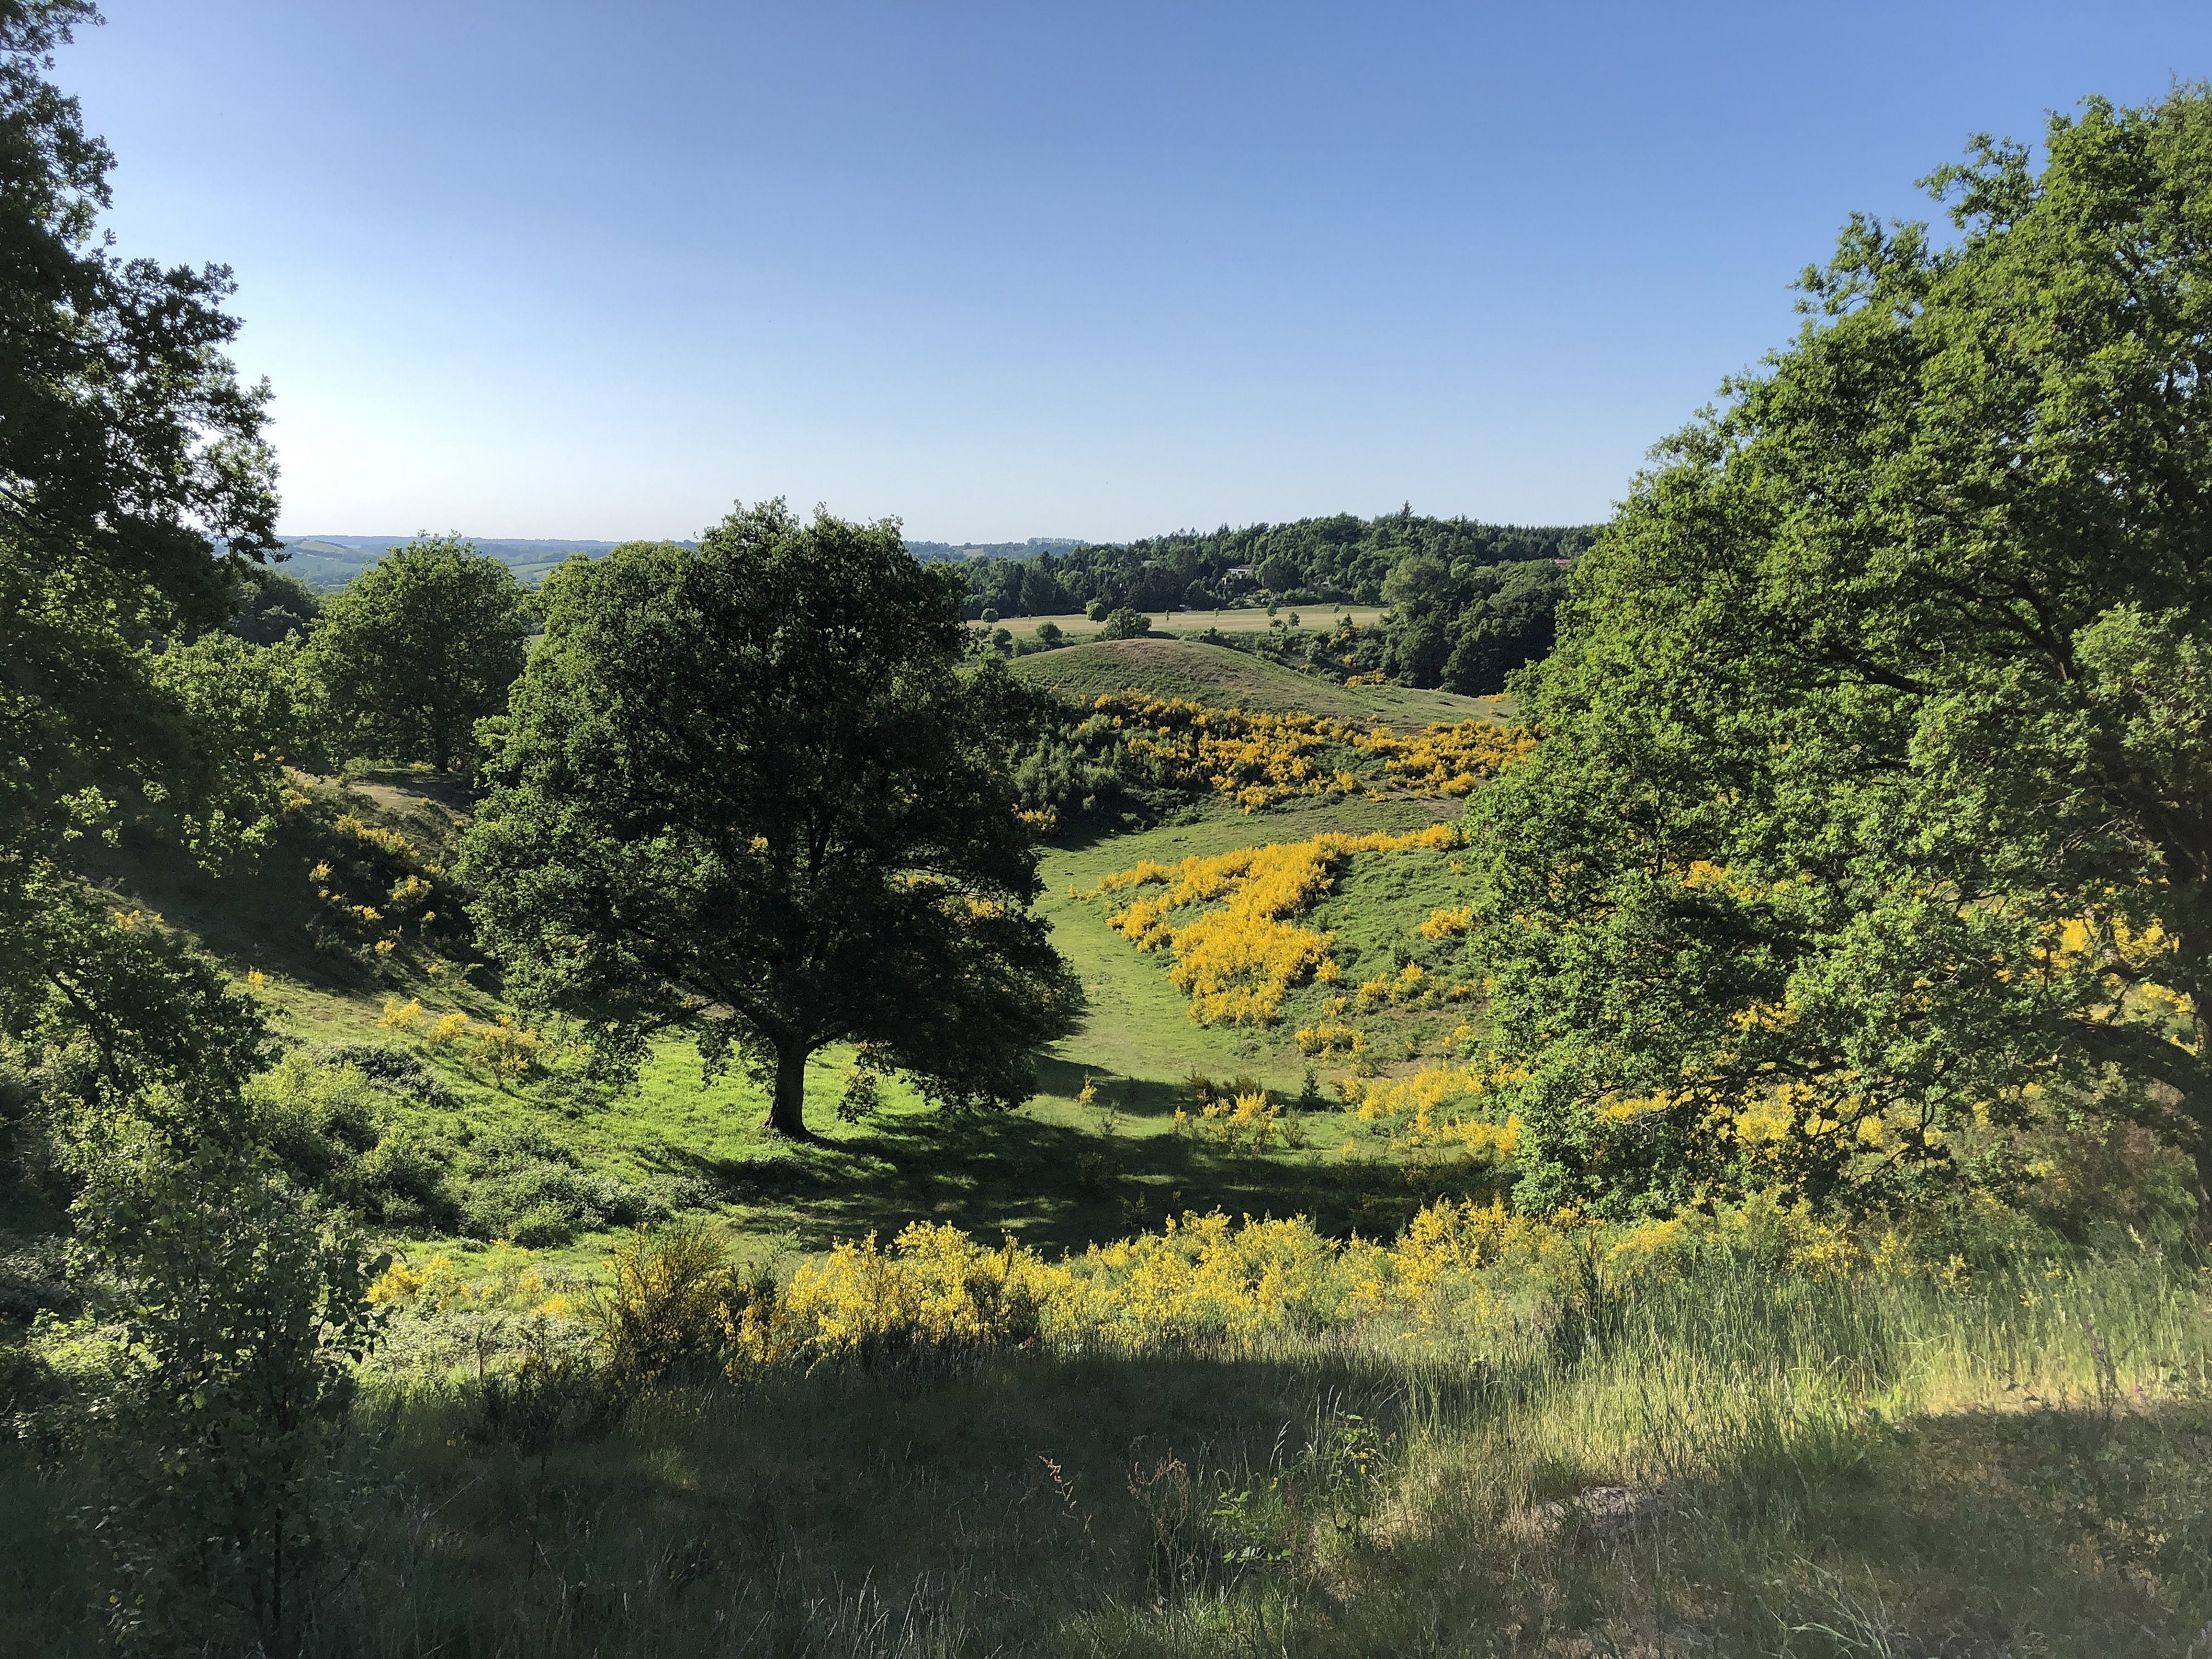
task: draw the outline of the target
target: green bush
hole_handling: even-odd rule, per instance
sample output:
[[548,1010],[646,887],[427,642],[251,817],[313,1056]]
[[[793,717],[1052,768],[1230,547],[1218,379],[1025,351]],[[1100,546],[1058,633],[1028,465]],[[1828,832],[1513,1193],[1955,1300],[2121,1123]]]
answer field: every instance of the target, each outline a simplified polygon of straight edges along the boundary
[[246,1085],[245,1097],[252,1112],[255,1138],[278,1158],[294,1179],[366,1218],[406,1227],[449,1227],[462,1212],[449,1184],[450,1152],[394,1120],[395,1086],[406,1087],[405,1073],[385,1064],[385,1082],[376,1082],[358,1061],[360,1055],[376,1056],[392,1052],[366,1048],[337,1051],[294,1050]]
[[581,1169],[571,1151],[533,1128],[481,1138],[471,1147],[468,1174],[460,1203],[460,1227],[470,1235],[488,1239],[503,1237],[531,1248],[562,1243],[580,1233],[612,1226],[627,1226],[665,1218],[671,1206],[665,1194]]
[[255,1640],[262,1651],[283,1651],[322,1565],[358,1363],[372,1347],[381,1323],[365,1297],[374,1272],[356,1239],[307,1200],[267,1159],[204,1147],[180,1159],[125,1146],[92,1161],[76,1216],[86,1263],[114,1303],[113,1389],[94,1449],[101,1497],[88,1517],[116,1576],[107,1607],[114,1636],[125,1644],[163,1650],[228,1650]]
[[1112,640],[1142,637],[1152,631],[1149,617],[1143,613],[1125,607],[1115,611],[1106,617],[1100,638]]

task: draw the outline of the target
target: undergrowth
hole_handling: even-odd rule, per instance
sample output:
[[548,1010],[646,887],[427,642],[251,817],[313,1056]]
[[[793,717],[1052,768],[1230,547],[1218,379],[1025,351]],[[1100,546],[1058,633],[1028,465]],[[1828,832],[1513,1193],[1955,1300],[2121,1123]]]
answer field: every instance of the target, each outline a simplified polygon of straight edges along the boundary
[[[2212,1613],[2212,1334],[2203,1273],[2156,1252],[1952,1260],[1822,1249],[1808,1218],[1773,1208],[1716,1218],[1697,1236],[1530,1224],[1459,1211],[1388,1246],[1330,1243],[1291,1223],[1239,1224],[1212,1217],[1061,1262],[926,1228],[794,1267],[736,1258],[699,1228],[635,1239],[597,1304],[562,1316],[523,1304],[558,1292],[517,1259],[472,1300],[513,1304],[525,1334],[487,1370],[373,1370],[359,1418],[356,1555],[319,1597],[301,1651],[318,1654],[2184,1654]],[[9,1651],[89,1651],[93,1585],[66,1544],[83,1476],[25,1449],[0,1465]]]

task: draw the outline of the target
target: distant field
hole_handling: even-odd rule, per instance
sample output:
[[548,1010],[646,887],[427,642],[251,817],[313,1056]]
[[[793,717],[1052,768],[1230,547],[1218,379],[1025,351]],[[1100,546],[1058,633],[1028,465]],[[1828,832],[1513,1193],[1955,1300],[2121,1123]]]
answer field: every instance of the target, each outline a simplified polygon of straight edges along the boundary
[[1258,713],[1308,712],[1337,718],[1379,720],[1393,726],[1417,728],[1428,724],[1511,718],[1510,700],[1501,697],[1478,698],[1392,686],[1347,687],[1302,673],[1245,653],[1188,640],[1139,639],[1092,642],[1019,659],[1012,671],[1023,678],[1081,700],[1129,689]]
[[[1282,607],[1274,617],[1260,609],[1147,612],[1154,626],[1179,635],[1198,633],[1211,626],[1226,634],[1266,631],[1278,620],[1308,628],[1332,624],[1346,617],[1360,627],[1370,626],[1386,613],[1382,606],[1316,606]],[[1066,632],[1079,635],[1095,633],[1099,625],[1080,613],[1002,617],[998,624],[1018,635],[1031,635],[1045,622],[1051,622]],[[1297,624],[1288,622],[1294,614],[1299,619]]]

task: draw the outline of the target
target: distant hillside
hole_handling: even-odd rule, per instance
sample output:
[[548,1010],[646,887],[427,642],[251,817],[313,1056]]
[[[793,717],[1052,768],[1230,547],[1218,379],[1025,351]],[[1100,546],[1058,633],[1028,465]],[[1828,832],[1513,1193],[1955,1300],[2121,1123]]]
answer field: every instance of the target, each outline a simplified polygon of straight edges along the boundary
[[1289,669],[1247,653],[1193,641],[1156,637],[1097,641],[1021,658],[1012,666],[1015,676],[1079,702],[1127,689],[1254,713],[1305,712],[1340,718],[1376,720],[1398,727],[1508,717],[1510,710],[1502,698],[1478,698],[1391,685],[1343,686]]
[[1206,532],[1188,531],[1121,544],[1082,544],[1061,552],[1036,543],[1007,555],[970,558],[971,612],[988,607],[1004,616],[1060,614],[1082,609],[1092,599],[1141,611],[1158,611],[1180,605],[1200,610],[1268,594],[1291,605],[1395,604],[1385,590],[1394,571],[1416,559],[1449,574],[1522,562],[1570,563],[1594,539],[1595,526],[1537,526],[1486,524],[1463,518],[1441,519],[1402,511],[1367,520],[1346,514]]
[[1388,605],[1374,664],[1402,684],[1483,696],[1500,692],[1514,671],[1550,652],[1568,569],[1598,533],[1596,526],[1528,526],[1423,516],[1406,510],[1370,520],[1345,515],[1169,535],[1126,544],[1085,544],[1068,552],[971,562],[965,568],[970,617],[1060,615],[1098,604],[1146,611],[1277,604],[1292,606]]
[[[284,543],[289,556],[283,568],[311,586],[320,588],[339,588],[380,560],[386,553],[413,538],[407,536],[330,535],[291,536]],[[579,553],[596,557],[619,545],[615,542],[556,539],[472,538],[480,550],[507,563],[522,580],[533,583],[566,559]]]
[[[329,589],[343,586],[392,549],[410,540],[410,537],[318,534],[289,538],[286,571],[313,587]],[[620,544],[608,541],[471,538],[481,550],[507,563],[525,582],[536,582],[557,565],[577,554],[599,557]],[[926,562],[1014,560],[1064,553],[1083,544],[1073,539],[1042,538],[1015,543],[964,544],[911,540],[905,544],[914,556]]]

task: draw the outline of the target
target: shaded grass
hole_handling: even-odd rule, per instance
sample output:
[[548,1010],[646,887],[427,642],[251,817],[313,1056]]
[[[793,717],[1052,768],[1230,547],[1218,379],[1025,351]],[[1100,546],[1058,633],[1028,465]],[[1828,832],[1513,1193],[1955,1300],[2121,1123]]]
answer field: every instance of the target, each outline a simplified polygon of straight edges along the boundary
[[[1572,1335],[1562,1308],[1532,1302],[1474,1348],[1452,1324],[1274,1340],[1249,1351],[922,1356],[665,1397],[605,1438],[526,1454],[483,1437],[469,1391],[422,1395],[367,1410],[357,1533],[304,1647],[309,1654],[1526,1655],[1661,1654],[2185,1656],[2212,1616],[2212,1440],[2206,1307],[2199,1288],[2151,1255],[2061,1268],[2027,1262],[1963,1290],[1918,1279],[1808,1284],[1723,1261],[1684,1280],[1623,1292],[1602,1340]],[[0,1632],[0,1652],[85,1652],[97,1576],[64,1518],[84,1492],[70,1468],[0,1460],[0,1598],[19,1612]]]

